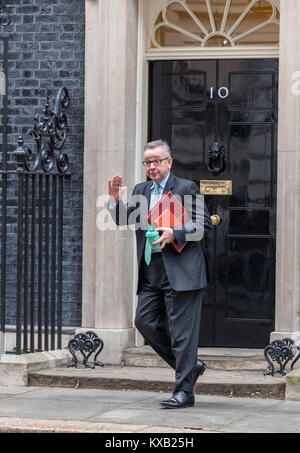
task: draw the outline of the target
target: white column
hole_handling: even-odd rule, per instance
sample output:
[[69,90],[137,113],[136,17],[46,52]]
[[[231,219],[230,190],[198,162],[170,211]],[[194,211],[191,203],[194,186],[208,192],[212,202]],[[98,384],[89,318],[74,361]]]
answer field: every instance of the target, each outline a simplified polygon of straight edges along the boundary
[[77,331],[84,331],[92,328],[104,341],[104,348],[99,359],[107,363],[120,363],[121,353],[125,347],[134,345],[133,311],[132,304],[134,299],[133,268],[135,258],[134,249],[134,233],[130,231],[108,230],[102,231],[96,225],[97,215],[103,217],[104,209],[96,207],[97,199],[103,207],[102,198],[107,192],[107,181],[114,173],[123,174],[125,184],[130,192],[136,180],[135,154],[136,150],[136,89],[138,10],[138,0],[87,0],[86,5],[86,67],[85,90],[85,127],[84,184],[83,241],[83,295],[82,328]]
[[277,338],[290,337],[300,343],[300,209],[300,65],[300,0],[290,0],[282,5],[280,21],[280,54],[279,77],[279,105],[278,156],[278,167],[277,220],[276,293],[275,331],[271,335],[271,341]]

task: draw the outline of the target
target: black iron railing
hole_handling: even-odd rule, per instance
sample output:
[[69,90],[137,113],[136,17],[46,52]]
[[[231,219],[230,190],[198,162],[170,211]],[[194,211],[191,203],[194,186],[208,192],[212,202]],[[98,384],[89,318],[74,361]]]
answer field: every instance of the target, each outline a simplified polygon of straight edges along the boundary
[[[0,175],[2,179],[1,279],[1,318],[0,327],[3,336],[7,325],[15,322],[16,330],[15,350],[17,354],[60,348],[62,344],[62,266],[64,200],[64,179],[70,177],[68,157],[62,151],[67,135],[67,117],[61,110],[69,105],[69,96],[66,88],[61,88],[57,96],[52,110],[48,98],[43,114],[34,118],[34,127],[28,132],[35,138],[36,152],[24,146],[23,136],[18,138],[18,145],[13,154],[17,164],[17,169],[13,171],[3,168]],[[15,289],[12,284],[12,279],[15,279]]]

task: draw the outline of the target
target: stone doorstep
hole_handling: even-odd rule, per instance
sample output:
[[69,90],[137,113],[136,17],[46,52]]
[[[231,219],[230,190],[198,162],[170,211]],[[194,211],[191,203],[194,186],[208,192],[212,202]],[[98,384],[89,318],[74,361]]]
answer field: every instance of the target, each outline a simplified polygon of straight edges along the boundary
[[[267,369],[267,363],[264,357],[264,349],[258,349],[226,348],[198,348],[198,357],[206,363],[210,369],[229,370],[252,370],[263,371]],[[150,346],[142,346],[138,347],[128,348],[123,351],[122,359],[122,363],[127,366],[148,367],[169,367],[153,350]]]
[[287,375],[285,379],[286,379],[286,399],[300,401],[300,368],[297,368],[292,372]]
[[0,386],[24,386],[28,385],[28,375],[30,371],[51,368],[66,365],[70,358],[70,353],[66,350],[56,350],[52,351],[38,352],[18,355],[0,354]]
[[[4,354],[0,355],[0,385],[24,385],[87,388],[160,391],[161,392],[172,392],[174,384],[174,372],[171,368],[164,366],[155,367],[152,360],[151,366],[136,366],[136,361],[134,366],[107,366],[97,368],[93,370],[84,368],[81,364],[77,368],[67,368],[66,366],[70,359],[70,354],[68,350],[57,350],[46,352],[20,355],[20,356]],[[277,375],[273,377],[263,375],[266,365],[265,361],[261,362],[261,369],[244,370],[245,363],[253,364],[253,359],[261,360],[261,351],[208,349],[204,351],[199,348],[199,355],[208,365],[207,371],[199,378],[195,388],[195,393],[227,396],[232,397],[249,397],[300,400],[300,367],[288,374],[287,378]],[[128,348],[124,353],[123,365],[126,360],[126,355],[133,357],[143,355],[153,360],[159,359],[149,346],[139,348]],[[230,369],[224,365],[227,361],[232,364],[231,359],[238,368]]]
[[[82,388],[91,388],[115,390],[132,390],[151,391],[167,393],[172,393],[174,388],[174,371],[169,368],[108,366],[100,367],[93,370],[86,369],[81,365],[77,368],[56,368],[30,372],[28,383],[32,386],[36,386]],[[280,400],[285,398],[285,378],[277,376],[275,377],[265,377],[262,372],[252,371],[229,371],[208,369],[198,380],[195,389],[195,394],[219,395],[231,397],[249,397],[278,399]]]

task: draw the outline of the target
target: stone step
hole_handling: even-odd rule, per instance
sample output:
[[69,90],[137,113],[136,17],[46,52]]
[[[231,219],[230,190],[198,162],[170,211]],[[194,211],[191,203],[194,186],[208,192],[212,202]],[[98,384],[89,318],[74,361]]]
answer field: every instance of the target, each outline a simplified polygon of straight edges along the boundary
[[[251,370],[264,371],[269,367],[264,357],[264,349],[258,349],[226,348],[198,348],[198,357],[206,363],[210,369],[221,370],[236,370],[243,371]],[[169,367],[153,350],[150,346],[143,346],[139,347],[128,348],[123,351],[122,360],[122,365],[133,367]]]
[[[110,366],[98,367],[94,370],[85,368],[79,364],[77,369],[64,367],[29,372],[29,385],[34,386],[85,388],[124,390],[139,390],[172,393],[174,388],[174,371],[168,367],[144,367]],[[262,371],[218,370],[209,368],[198,380],[195,389],[195,394],[219,395],[231,397],[247,397],[285,399],[285,378],[281,376],[264,376]]]

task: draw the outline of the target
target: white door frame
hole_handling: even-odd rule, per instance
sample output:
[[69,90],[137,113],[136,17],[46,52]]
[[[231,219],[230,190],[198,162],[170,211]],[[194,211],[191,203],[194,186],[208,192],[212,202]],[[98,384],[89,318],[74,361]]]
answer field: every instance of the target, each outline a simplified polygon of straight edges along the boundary
[[[150,0],[138,0],[138,14],[137,73],[137,90],[136,97],[137,101],[136,120],[136,172],[137,178],[136,183],[140,182],[145,179],[145,174],[142,168],[142,149],[148,138],[148,98],[149,76],[149,62],[157,60],[186,60],[229,59],[279,58],[279,46],[262,46],[228,47],[223,48],[219,47],[204,47],[200,48],[190,47],[175,47],[147,48],[148,42],[147,30],[145,28],[145,12],[144,8],[145,2]],[[140,346],[145,343],[142,337],[137,331],[136,338],[136,346]],[[136,288],[137,278],[137,264],[135,260],[134,269],[134,288]],[[136,304],[136,297],[133,306],[133,320]]]

